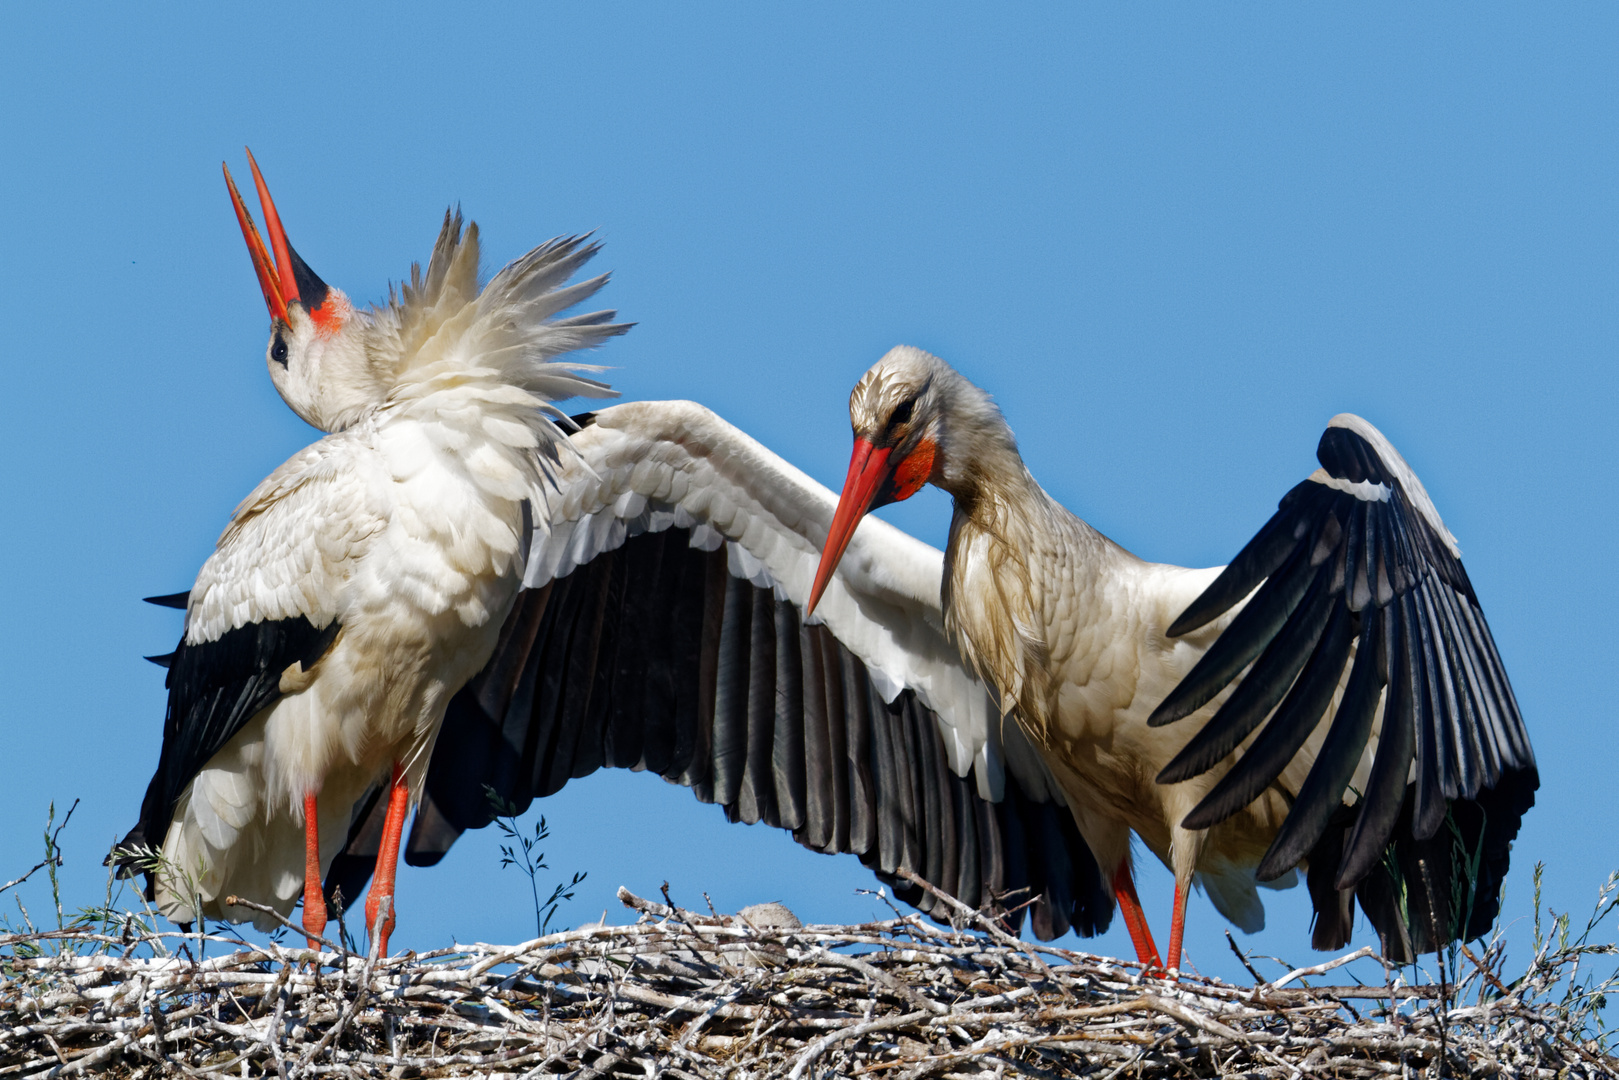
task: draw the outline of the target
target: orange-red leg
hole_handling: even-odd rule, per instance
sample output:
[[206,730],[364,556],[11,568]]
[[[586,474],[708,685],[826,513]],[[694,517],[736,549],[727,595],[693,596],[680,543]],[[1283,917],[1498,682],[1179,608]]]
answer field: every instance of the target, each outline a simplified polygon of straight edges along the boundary
[[[387,812],[373,880],[366,903],[366,922],[368,932],[376,932],[379,939],[379,955],[388,956],[388,941],[396,922],[396,911],[394,902],[397,862],[408,799],[408,788],[401,765],[395,763]],[[388,901],[388,913],[378,932],[376,928],[383,899]]]
[[1184,883],[1176,881],[1167,966],[1169,970],[1178,972],[1180,965],[1185,924],[1185,912],[1190,882]]
[[328,920],[328,916],[322,888],[317,811],[317,796],[312,793],[306,795],[304,801],[306,844],[305,883],[303,901],[302,925],[306,932],[308,946],[312,949],[319,949],[319,944],[316,938],[322,934]]
[[1115,895],[1140,962],[1147,967],[1163,968],[1163,964],[1147,924],[1146,918],[1135,889],[1129,860],[1127,856],[1118,866],[1113,879]]

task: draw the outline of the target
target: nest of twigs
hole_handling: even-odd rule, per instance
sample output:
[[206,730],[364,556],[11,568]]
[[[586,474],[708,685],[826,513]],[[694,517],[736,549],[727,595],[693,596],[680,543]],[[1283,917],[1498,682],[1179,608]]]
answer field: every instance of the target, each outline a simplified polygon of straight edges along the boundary
[[855,926],[757,927],[737,917],[700,914],[618,893],[641,916],[634,925],[585,927],[508,947],[470,945],[383,958],[341,948],[245,947],[240,939],[197,933],[156,933],[135,915],[102,911],[98,924],[0,937],[0,1076],[112,1075],[435,1077],[461,1076],[882,1077],[1002,1075],[1128,1077],[1474,1075],[1575,1078],[1619,1075],[1600,1032],[1603,990],[1575,978],[1584,956],[1613,948],[1551,935],[1524,976],[1507,983],[1499,971],[1499,947],[1466,953],[1473,974],[1441,985],[1409,985],[1393,971],[1382,985],[1305,985],[1371,950],[1245,987],[1197,977],[1169,982],[1130,963],[1019,941],[958,904],[963,929],[942,928],[914,915]]

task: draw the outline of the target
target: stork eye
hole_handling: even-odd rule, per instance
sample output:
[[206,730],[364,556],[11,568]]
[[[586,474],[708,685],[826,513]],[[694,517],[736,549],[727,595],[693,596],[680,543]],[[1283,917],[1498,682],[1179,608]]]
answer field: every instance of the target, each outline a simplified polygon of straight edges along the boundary
[[278,333],[275,337],[270,349],[270,358],[285,368],[288,362],[289,350],[282,336]]
[[908,423],[911,419],[915,400],[906,400],[896,407],[891,416],[890,426],[895,427]]

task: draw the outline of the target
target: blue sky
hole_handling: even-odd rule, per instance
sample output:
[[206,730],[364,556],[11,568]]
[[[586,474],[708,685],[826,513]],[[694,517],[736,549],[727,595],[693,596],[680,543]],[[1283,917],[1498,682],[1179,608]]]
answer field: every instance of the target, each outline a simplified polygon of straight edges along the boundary
[[[885,349],[903,341],[938,352],[996,395],[1036,476],[1062,502],[1142,557],[1198,565],[1227,561],[1305,473],[1327,418],[1351,410],[1377,423],[1415,466],[1457,538],[1529,720],[1544,783],[1514,852],[1505,910],[1521,920],[1539,860],[1553,907],[1584,913],[1618,858],[1611,680],[1619,179],[1619,17],[1604,7],[1039,6],[487,5],[455,13],[395,3],[367,8],[275,6],[272,16],[109,7],[92,14],[32,5],[13,13],[0,46],[0,200],[8,209],[0,262],[0,360],[12,402],[0,431],[0,554],[8,601],[0,621],[1,730],[10,764],[0,794],[0,881],[32,865],[48,802],[84,801],[66,838],[68,899],[89,902],[101,891],[100,853],[132,822],[161,739],[162,673],[139,658],[172,648],[180,620],[137,598],[187,588],[238,498],[314,434],[277,399],[263,368],[266,316],[217,168],[254,147],[300,254],[357,300],[376,300],[428,252],[446,204],[458,203],[482,225],[492,268],[556,233],[600,229],[611,302],[639,326],[600,354],[626,398],[696,398],[835,488],[848,462],[847,390]],[[552,866],[591,875],[563,920],[595,918],[620,884],[726,909],[777,897],[816,922],[882,913],[856,860],[815,856],[767,829],[724,825],[719,811],[645,775],[597,774],[547,802]],[[402,872],[399,945],[520,938],[532,924],[526,889],[486,833],[468,836],[440,869]],[[1309,957],[1303,889],[1269,899],[1270,928],[1243,944],[1294,960]],[[1201,970],[1237,975],[1218,917],[1201,897],[1192,906],[1188,955]],[[942,545],[949,503],[932,491],[886,515]],[[1169,877],[1149,867],[1141,891],[1160,937],[1168,931]],[[1093,947],[1128,955],[1122,925]]]

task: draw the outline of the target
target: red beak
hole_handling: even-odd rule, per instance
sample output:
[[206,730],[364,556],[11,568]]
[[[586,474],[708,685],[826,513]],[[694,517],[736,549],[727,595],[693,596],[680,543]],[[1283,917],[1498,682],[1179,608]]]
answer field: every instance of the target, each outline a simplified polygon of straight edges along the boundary
[[843,555],[860,520],[870,509],[889,472],[888,461],[893,448],[877,448],[871,441],[856,437],[848,473],[827,538],[805,615],[813,612]]
[[254,179],[257,192],[266,221],[266,226],[279,275],[279,282],[282,295],[289,302],[300,298],[300,292],[293,269],[293,262],[289,245],[276,208],[250,149],[245,148]]
[[269,234],[271,247],[265,245],[226,165],[222,166],[238,220],[243,232],[271,316],[287,322],[287,304],[300,299],[300,292],[295,273],[293,257],[277,211],[255,160],[249,149],[247,154]]
[[272,317],[288,321],[287,299],[281,289],[276,268],[237,189],[227,165],[222,165],[238,221],[243,233],[268,308]]

